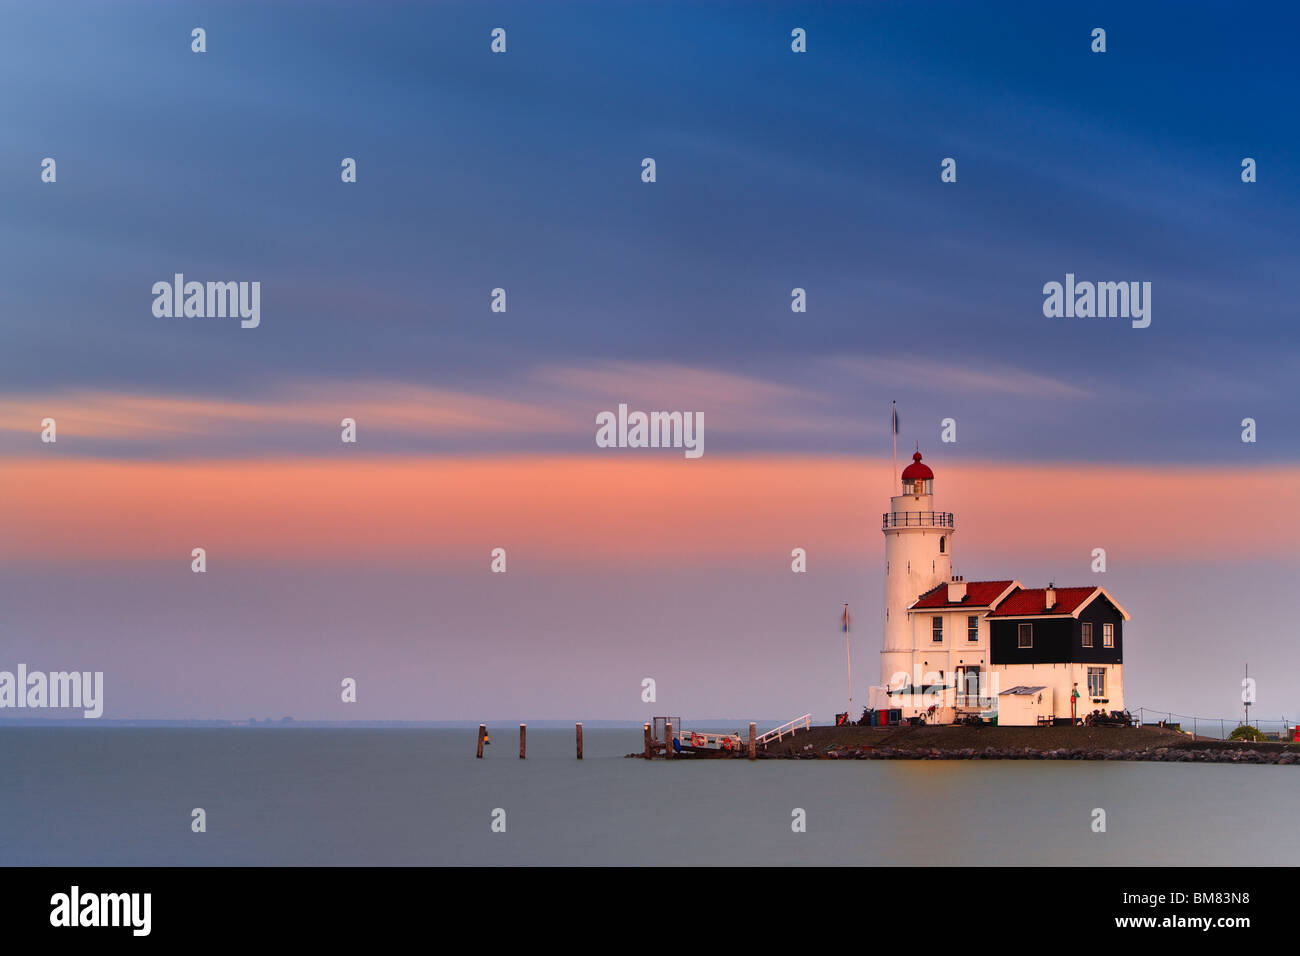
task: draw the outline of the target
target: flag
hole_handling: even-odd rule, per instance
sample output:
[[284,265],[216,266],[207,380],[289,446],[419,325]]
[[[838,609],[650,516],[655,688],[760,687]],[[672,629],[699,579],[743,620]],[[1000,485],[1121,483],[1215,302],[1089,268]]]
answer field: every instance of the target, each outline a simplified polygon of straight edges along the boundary
[[850,616],[847,603],[846,603],[842,616],[842,631],[847,634],[850,630]]
[[892,407],[892,424],[893,434],[896,436],[899,432],[899,421],[895,404]]

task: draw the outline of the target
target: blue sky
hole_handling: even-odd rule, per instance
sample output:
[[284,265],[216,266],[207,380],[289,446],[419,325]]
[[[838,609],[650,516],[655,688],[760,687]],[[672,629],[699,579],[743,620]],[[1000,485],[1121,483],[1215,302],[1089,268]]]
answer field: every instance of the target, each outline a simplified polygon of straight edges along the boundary
[[[1294,459],[1297,361],[1294,295],[1298,84],[1287,65],[1290,12],[1243,17],[1224,4],[1189,9],[1013,5],[992,13],[963,4],[688,5],[65,4],[9,7],[0,52],[10,96],[0,107],[6,134],[4,333],[0,388],[18,392],[75,385],[269,397],[293,379],[432,382],[544,402],[553,397],[530,379],[540,366],[632,360],[691,365],[814,389],[839,419],[865,418],[860,436],[737,436],[733,447],[853,451],[872,436],[890,399],[927,425],[978,398],[996,429],[969,418],[983,455],[1230,461],[1240,454],[1236,423],[1248,413],[1262,422],[1257,458]],[[255,335],[223,325],[162,324],[148,312],[148,286],[178,270],[193,278],[260,278],[267,319]],[[1065,276],[1153,282],[1153,326],[1135,331],[1119,320],[1045,320],[1040,286]],[[1047,376],[1078,386],[1087,397],[1003,401],[951,382],[951,368]],[[880,362],[933,362],[930,382],[881,372]],[[34,170],[46,154],[60,161],[57,190],[39,182]],[[826,359],[870,359],[868,373],[827,371]],[[337,179],[342,156],[359,159],[359,183],[345,188]],[[502,285],[510,297],[506,316],[487,312],[488,290]],[[509,53],[490,56],[487,32],[508,28]],[[809,30],[809,54],[789,53],[791,26]],[[210,52],[190,53],[189,28],[206,27]],[[939,159],[958,159],[958,183],[939,183]],[[1108,53],[1088,51],[1092,26],[1108,29]],[[1259,161],[1259,183],[1240,183],[1241,157]],[[641,157],[657,158],[659,182],[639,182]],[[809,312],[789,312],[792,287],[808,289]]]

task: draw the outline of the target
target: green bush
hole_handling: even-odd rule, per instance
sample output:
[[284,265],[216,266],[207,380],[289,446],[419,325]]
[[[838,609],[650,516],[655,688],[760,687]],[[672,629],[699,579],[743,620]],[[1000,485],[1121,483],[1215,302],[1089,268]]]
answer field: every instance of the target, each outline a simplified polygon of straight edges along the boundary
[[1255,742],[1262,742],[1267,740],[1266,735],[1258,729],[1249,725],[1242,725],[1235,728],[1228,736],[1228,740],[1239,740]]

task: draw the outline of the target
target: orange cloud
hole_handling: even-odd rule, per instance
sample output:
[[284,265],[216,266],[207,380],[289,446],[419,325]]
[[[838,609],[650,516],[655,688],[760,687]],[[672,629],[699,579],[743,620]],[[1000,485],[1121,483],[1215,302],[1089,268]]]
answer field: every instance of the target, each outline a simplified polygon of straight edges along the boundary
[[844,428],[844,423],[801,410],[825,402],[812,393],[793,387],[727,372],[665,363],[633,363],[610,361],[583,368],[544,365],[497,387],[492,393],[377,381],[299,381],[253,400],[115,391],[110,389],[74,389],[33,396],[0,395],[0,431],[32,437],[45,417],[56,419],[59,437],[105,439],[124,443],[220,436],[247,438],[278,430],[334,428],[343,416],[355,418],[363,431],[397,432],[412,436],[567,435],[577,429],[594,437],[596,412],[627,402],[644,407],[707,411],[712,428],[770,431]]
[[[490,548],[507,547],[511,570],[542,566],[623,563],[788,563],[792,547],[808,548],[812,567],[824,559],[874,561],[880,552],[879,514],[888,508],[890,462],[824,457],[650,458],[623,451],[604,456],[533,458],[286,459],[281,461],[135,462],[39,457],[5,461],[0,482],[0,561],[19,562],[186,559],[191,547],[207,547],[211,566],[240,560],[487,567]],[[1280,505],[1300,490],[1300,467],[1255,465],[1248,469],[979,463],[936,465],[937,506],[955,512],[957,561],[1052,554],[1073,555],[1082,569],[1093,546],[1133,559],[1181,563],[1297,556],[1300,512]],[[1002,573],[1032,577],[1033,568],[1002,560]]]
[[314,426],[334,427],[345,414],[372,428],[431,434],[458,432],[488,433],[506,431],[554,430],[571,425],[571,419],[560,413],[541,409],[534,403],[494,398],[471,393],[418,386],[360,382],[332,385],[314,384],[297,386],[258,402],[85,390],[59,393],[38,398],[0,398],[0,430],[35,435],[43,418],[54,417],[60,437],[75,437],[144,440],[162,436],[244,434],[249,427]]

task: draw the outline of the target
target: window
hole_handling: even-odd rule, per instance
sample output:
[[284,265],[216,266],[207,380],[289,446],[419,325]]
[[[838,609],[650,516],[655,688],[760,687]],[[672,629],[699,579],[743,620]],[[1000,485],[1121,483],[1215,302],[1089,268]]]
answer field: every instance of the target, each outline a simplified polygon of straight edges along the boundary
[[941,536],[939,544],[940,544],[939,550],[940,554],[945,553],[945,546],[946,538],[943,536]]
[[1106,696],[1106,672],[1104,668],[1096,667],[1089,667],[1087,676],[1089,696],[1095,698],[1101,698]]
[[968,616],[968,641],[973,642],[978,641],[978,616]]
[[1018,626],[1018,648],[1033,648],[1032,624],[1023,623]]
[[1111,623],[1105,623],[1103,626],[1103,647],[1114,647],[1114,625]]
[[1093,647],[1093,630],[1092,623],[1088,622],[1083,622],[1081,626],[1082,628],[1082,647]]
[[942,642],[943,638],[943,618],[940,616],[934,616],[932,619],[932,638],[933,642]]

